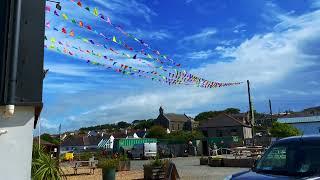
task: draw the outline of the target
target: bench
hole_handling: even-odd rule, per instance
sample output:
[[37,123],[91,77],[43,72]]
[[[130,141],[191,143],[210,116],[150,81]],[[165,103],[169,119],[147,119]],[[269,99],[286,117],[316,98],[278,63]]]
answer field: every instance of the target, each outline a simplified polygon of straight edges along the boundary
[[98,163],[98,160],[91,159],[88,161],[77,161],[73,162],[75,163],[73,168],[74,170],[74,174],[77,175],[77,170],[80,169],[90,169],[90,175],[92,171],[92,174],[94,174],[94,172]]

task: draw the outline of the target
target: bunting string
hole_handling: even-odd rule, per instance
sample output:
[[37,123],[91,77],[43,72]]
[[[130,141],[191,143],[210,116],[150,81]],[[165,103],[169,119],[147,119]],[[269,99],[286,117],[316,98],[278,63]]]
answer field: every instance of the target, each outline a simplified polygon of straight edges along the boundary
[[[59,13],[58,11],[54,10],[53,13],[54,17],[60,17],[64,20],[69,22],[81,28],[83,28],[88,31],[102,37],[106,41],[114,43],[130,51],[140,54],[144,55],[146,58],[154,61],[163,65],[165,62],[160,60],[159,58],[155,58],[151,55],[144,51],[144,49],[140,50],[141,51],[135,50],[134,49],[134,48],[130,46],[126,43],[115,36],[109,37],[108,37],[102,33],[92,28],[92,26],[80,20],[76,20],[75,18],[71,18],[65,13]],[[70,31],[70,36],[74,36],[74,32],[72,31]],[[97,44],[92,40],[89,41],[93,43],[91,44]],[[132,57],[137,58],[137,54]],[[52,11],[45,11],[49,13]],[[63,32],[67,33],[67,31],[65,31]],[[170,66],[168,67],[173,67],[171,66]]]
[[[220,87],[240,84],[238,83],[225,83],[211,82],[202,78],[199,78],[191,74],[189,74],[185,71],[179,71],[176,69],[174,69],[175,73],[168,72],[168,74],[170,78],[175,79],[179,82],[192,83],[192,82],[196,84],[196,86],[201,87]],[[100,44],[90,39],[79,36],[75,34],[74,30],[69,30],[63,27],[62,26],[61,31],[56,27],[53,28],[53,29],[66,35],[67,36],[75,37],[75,38],[80,40],[84,42],[98,47],[102,47],[116,55],[120,55],[126,58],[131,59],[138,59],[139,62],[145,63],[145,62],[138,58],[137,58],[135,54],[133,57],[125,53],[121,53],[114,49],[110,48],[109,48],[104,44]],[[100,54],[102,53],[96,53],[92,50],[84,50],[80,48],[79,49],[80,51],[85,52],[89,54],[91,54],[100,58],[105,57],[103,58],[108,57],[105,55]],[[161,66],[159,67],[146,63],[150,67],[159,69],[167,73],[167,70]],[[50,29],[50,22],[46,22],[46,27]],[[72,45],[66,44],[67,48],[68,46],[72,46],[73,48],[77,48],[76,47]],[[52,41],[56,41],[55,38],[52,38]],[[159,74],[155,71],[154,72],[155,74]]]
[[[116,72],[126,75],[141,77],[148,78],[154,81],[154,80],[171,85],[195,85],[190,83],[186,83],[182,81],[177,79],[164,76],[165,75],[158,74],[154,71],[146,71],[142,70],[129,66],[125,64],[122,64],[115,60],[111,58],[106,58],[104,59],[109,60],[105,62],[109,62],[113,65],[109,65],[102,63],[100,63],[89,58],[87,58],[68,49],[68,47],[70,47],[74,49],[83,53],[87,53],[84,51],[80,51],[80,47],[78,48],[74,46],[66,45],[68,44],[59,40],[58,42],[55,38],[46,38],[45,41],[49,41],[51,44],[50,46],[46,45],[49,43],[46,43],[45,48],[61,53],[81,59],[85,60],[86,62],[91,64],[93,65],[100,66],[104,67],[108,69],[112,69]],[[217,84],[216,86],[212,87],[211,88],[225,86],[230,86],[231,84],[227,85]],[[204,85],[197,85],[197,87],[208,88],[209,88],[209,87],[203,84]],[[90,54],[94,58],[98,56],[91,54]]]
[[109,59],[112,65],[108,65],[103,63],[100,63],[89,58],[85,58],[85,57],[74,52],[65,47],[58,46],[65,44],[61,42],[57,44],[57,41],[53,41],[49,40],[51,41],[50,45],[46,45],[49,43],[45,43],[45,47],[46,49],[60,53],[80,59],[84,60],[88,63],[94,65],[102,67],[104,67],[107,69],[111,69],[115,71],[124,75],[134,76],[138,77],[142,77],[168,84],[169,85],[178,85],[176,84],[193,85],[191,84],[187,84],[180,81],[175,80],[177,79],[172,79],[162,76],[159,75],[159,77],[152,71],[148,71],[140,70],[124,64],[121,64],[111,58]]
[[[56,38],[47,38],[47,36],[45,36],[45,41],[49,41],[52,43],[51,44],[48,49],[55,49],[59,52],[62,52],[71,56],[74,56],[81,59],[86,59],[86,58],[78,54],[73,51],[67,49],[70,47],[74,49],[83,53],[88,54],[94,58],[99,58],[103,57],[106,60],[110,60],[108,61],[112,62],[113,66],[118,65],[120,66],[120,70],[122,70],[122,72],[127,72],[124,70],[129,69],[128,74],[132,72],[133,71],[138,73],[139,74],[144,73],[142,74],[147,74],[154,75],[150,78],[153,80],[159,78],[164,80],[167,82],[173,81],[176,79],[169,78],[155,71],[148,71],[140,70],[125,64],[120,63],[112,58],[108,58],[107,56],[97,56],[97,55],[92,53],[91,54],[89,50],[84,51],[79,47],[71,46],[67,43],[60,40],[56,40]],[[102,65],[102,63],[95,62],[87,58],[87,62],[93,64],[98,65]],[[177,84],[181,84],[184,82],[177,81],[177,82],[173,84],[179,83]],[[56,46],[58,45],[62,46],[63,50],[60,50],[62,49]],[[188,84],[184,83],[186,85],[190,85],[192,84]],[[147,76],[143,76],[147,78],[149,77]]]
[[[157,80],[170,84],[177,84],[194,85],[198,87],[207,88],[213,88],[227,86],[237,85],[243,82],[227,83],[222,83],[209,81],[198,77],[186,72],[185,70],[180,71],[174,68],[172,73],[162,66],[152,66],[152,64],[145,63],[150,67],[156,68],[166,72],[167,76],[162,75],[156,71],[151,71],[150,73],[160,77],[152,77],[152,80]],[[106,40],[117,44],[127,49],[132,52],[140,53],[147,57],[148,59],[153,60],[161,64],[166,63],[158,58],[153,58],[150,54],[146,53],[143,49],[139,51],[135,50],[124,42],[118,39],[114,35],[112,38],[108,37],[101,33],[93,29],[90,25],[86,24],[82,21],[78,21],[73,18],[69,18],[67,14],[63,13],[59,14],[56,10],[52,12],[56,15],[54,16],[61,17],[65,20],[70,22],[95,34],[101,36]],[[163,58],[167,61],[171,62],[175,66],[180,67],[181,65],[176,63],[170,58],[165,55],[160,54],[160,52],[151,48],[150,46],[143,41],[126,32],[119,26],[112,24],[110,18],[98,13],[98,11],[96,8],[91,12],[89,7],[83,8],[97,17],[99,17],[110,25],[118,30],[122,33],[138,42],[146,47],[158,56]],[[121,55],[126,58],[130,59],[138,59],[139,62],[146,63],[139,58],[137,58],[137,54],[131,56],[128,54],[119,52],[115,49],[109,48],[104,44],[98,43],[91,39],[81,37],[76,34],[73,30],[69,30],[66,28],[61,28],[61,32],[56,26],[53,29],[71,37],[78,39],[95,46],[102,47],[116,55]],[[108,57],[100,53],[96,53],[92,50],[83,50],[74,46],[71,46],[72,48],[80,51],[100,58],[105,57],[103,58],[108,59]],[[130,72],[134,68],[123,64],[121,64],[122,72]],[[65,50],[65,47],[64,50],[69,53],[63,53],[73,56],[78,54],[74,54],[70,51]],[[51,7],[46,7],[46,12],[51,12]],[[83,9],[80,0],[76,4]],[[46,22],[46,27],[50,29],[50,22]],[[51,39],[51,43],[56,43],[55,39]],[[58,45],[64,45],[60,40]],[[93,62],[98,65],[101,65],[101,63]],[[117,64],[117,62],[113,62],[113,66]],[[129,67],[130,71],[125,71]],[[71,45],[65,44],[67,47]],[[71,1],[75,3],[75,1],[71,0]],[[58,51],[62,49],[56,49]],[[89,59],[88,62],[92,62]],[[142,71],[138,72],[141,73]]]
[[120,26],[113,23],[112,22],[109,16],[105,16],[104,14],[100,13],[99,12],[97,8],[92,8],[88,6],[84,6],[80,1],[71,0],[72,3],[84,11],[86,11],[90,14],[97,18],[99,18],[103,21],[104,21],[109,25],[124,35],[132,39],[142,45],[146,48],[150,50],[151,52],[159,57],[163,58],[170,63],[171,63],[175,66],[179,67],[182,65],[179,63],[177,63],[172,59],[166,55],[161,54],[159,50],[154,49],[148,44],[143,40],[136,37],[132,34],[128,33]]

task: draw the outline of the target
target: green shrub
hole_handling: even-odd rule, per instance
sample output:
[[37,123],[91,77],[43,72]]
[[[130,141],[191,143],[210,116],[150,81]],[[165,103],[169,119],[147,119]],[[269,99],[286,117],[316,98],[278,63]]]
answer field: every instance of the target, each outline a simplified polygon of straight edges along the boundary
[[59,166],[57,161],[51,158],[49,154],[46,154],[43,150],[43,148],[38,146],[39,145],[34,145],[33,149],[32,160],[32,180],[42,180],[46,179],[55,180],[61,180],[62,178],[63,173]]
[[121,155],[118,159],[121,161],[126,161],[130,159],[128,157],[127,154],[123,154],[125,155]]
[[104,169],[113,169],[117,167],[119,163],[119,160],[115,159],[101,159],[103,160],[99,160],[98,167]]

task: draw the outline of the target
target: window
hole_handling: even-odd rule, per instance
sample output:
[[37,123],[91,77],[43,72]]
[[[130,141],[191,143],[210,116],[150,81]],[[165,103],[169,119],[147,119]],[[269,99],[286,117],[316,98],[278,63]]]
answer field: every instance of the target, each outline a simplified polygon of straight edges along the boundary
[[217,138],[218,137],[222,137],[223,135],[223,131],[221,130],[217,130],[216,133]]
[[178,124],[178,128],[176,129],[180,130],[180,124]]
[[320,165],[320,158],[318,155],[320,152],[320,148],[318,144],[309,144],[307,143],[303,145],[296,143],[289,145],[286,144],[273,147],[266,152],[263,156],[258,162],[256,167],[254,171],[262,172],[268,174],[272,174],[293,176],[297,176],[302,177],[311,176],[316,173],[317,173]]
[[237,135],[238,131],[237,129],[231,129],[230,132],[232,133],[229,133],[233,136]]
[[286,168],[286,164],[287,160],[286,158],[287,148],[285,147],[275,147],[267,154],[264,160],[258,165],[264,170],[275,170],[273,169],[281,170]]
[[171,126],[171,130],[174,130],[174,124],[172,122]]

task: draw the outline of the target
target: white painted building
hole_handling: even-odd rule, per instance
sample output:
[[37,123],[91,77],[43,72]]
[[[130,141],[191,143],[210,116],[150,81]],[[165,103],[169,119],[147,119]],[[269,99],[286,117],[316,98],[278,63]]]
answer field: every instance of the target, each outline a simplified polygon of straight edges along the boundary
[[[13,116],[9,118],[4,118],[1,113],[0,118],[0,180],[30,180],[31,176],[32,150],[33,138],[34,116],[35,112],[33,107],[20,107],[15,107],[15,112]],[[4,107],[0,107],[0,111],[4,113]]]

